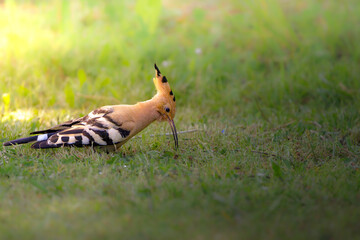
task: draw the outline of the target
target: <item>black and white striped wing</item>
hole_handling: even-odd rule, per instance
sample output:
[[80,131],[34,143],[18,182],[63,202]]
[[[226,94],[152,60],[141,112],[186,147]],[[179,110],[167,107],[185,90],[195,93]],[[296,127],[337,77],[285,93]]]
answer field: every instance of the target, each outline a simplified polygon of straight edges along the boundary
[[[65,146],[74,146],[78,147],[87,146],[101,146],[114,145],[122,142],[130,135],[131,129],[123,129],[120,124],[108,115],[114,111],[111,107],[103,107],[93,111],[83,118],[77,119],[70,124],[66,122],[69,126],[57,132],[48,132],[42,135],[39,135],[37,141],[32,146],[32,148],[55,148]],[[49,131],[53,131],[54,128],[48,130],[36,132],[36,133]],[[56,126],[58,129],[64,127],[64,124]]]

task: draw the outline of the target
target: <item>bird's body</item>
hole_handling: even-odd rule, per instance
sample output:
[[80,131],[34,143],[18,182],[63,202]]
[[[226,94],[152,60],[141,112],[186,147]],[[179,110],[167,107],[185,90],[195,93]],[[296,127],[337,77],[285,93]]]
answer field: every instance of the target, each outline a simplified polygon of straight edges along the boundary
[[175,125],[173,121],[175,114],[175,98],[165,76],[162,76],[159,70],[155,64],[156,75],[153,81],[157,89],[157,93],[152,99],[132,105],[114,105],[104,106],[94,110],[87,115],[83,117],[68,121],[49,129],[30,133],[39,135],[14,140],[4,143],[4,146],[22,144],[30,142],[34,142],[31,148],[54,148],[66,146],[73,146],[77,147],[90,146],[105,146],[109,148],[117,149],[126,142],[149,125],[156,120],[162,121],[167,119],[172,127],[176,147],[178,143]]

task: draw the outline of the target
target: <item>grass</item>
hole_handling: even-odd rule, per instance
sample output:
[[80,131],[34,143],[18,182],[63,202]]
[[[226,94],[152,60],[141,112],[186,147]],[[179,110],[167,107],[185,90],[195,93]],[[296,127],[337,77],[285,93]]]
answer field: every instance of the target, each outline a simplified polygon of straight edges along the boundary
[[148,99],[154,94],[152,65],[155,61],[169,80],[177,100],[177,115],[175,121],[179,131],[193,129],[198,131],[179,135],[179,150],[174,150],[172,138],[160,134],[171,131],[166,124],[153,124],[124,146],[120,152],[108,154],[87,149],[61,149],[37,152],[26,146],[0,148],[0,236],[5,239],[64,239],[114,239],[318,239],[359,239],[360,191],[359,161],[360,157],[360,45],[360,30],[357,26],[360,19],[360,6],[356,0],[290,1],[279,0],[239,1],[207,1],[202,3],[140,0],[136,2],[58,1],[5,1],[0,7],[0,120],[0,142],[22,136],[34,130],[46,128],[66,120],[86,114],[98,106],[122,103],[130,104]]

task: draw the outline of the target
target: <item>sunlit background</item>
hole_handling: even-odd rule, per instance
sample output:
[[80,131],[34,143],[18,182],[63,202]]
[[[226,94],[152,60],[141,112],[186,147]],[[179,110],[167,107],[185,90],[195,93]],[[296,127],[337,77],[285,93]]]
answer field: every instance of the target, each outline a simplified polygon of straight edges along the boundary
[[153,65],[155,61],[168,78],[177,97],[179,108],[202,109],[203,114],[231,114],[235,116],[260,116],[259,106],[278,117],[285,111],[316,112],[324,106],[340,108],[359,99],[359,36],[360,8],[356,1],[345,1],[340,4],[334,0],[312,1],[265,0],[251,1],[168,1],[152,0],[124,1],[60,1],[7,1],[0,2],[0,90],[2,111],[18,111],[22,109],[79,109],[85,113],[99,105],[126,103],[130,104],[150,98],[154,93],[151,79],[154,74]]

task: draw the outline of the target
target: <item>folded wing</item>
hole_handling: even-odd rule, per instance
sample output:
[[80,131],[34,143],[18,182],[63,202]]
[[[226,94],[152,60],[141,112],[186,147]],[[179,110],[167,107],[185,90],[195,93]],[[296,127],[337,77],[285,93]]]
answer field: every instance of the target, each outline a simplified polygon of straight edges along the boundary
[[56,133],[41,141],[35,142],[32,146],[32,148],[54,148],[66,146],[74,146],[78,147],[89,146],[100,146],[115,145],[127,139],[132,129],[123,129],[120,124],[108,115],[114,111],[111,107],[103,107],[93,111],[86,116],[75,120],[66,122],[53,128],[43,131],[35,132],[38,133],[50,133],[56,130]]
[[52,128],[45,130],[33,132],[30,134],[40,134],[40,135],[23,138],[4,143],[5,146],[12,145],[21,144],[35,141],[31,147],[34,148],[54,148],[66,146],[73,146],[77,147],[90,146],[100,146],[115,145],[126,140],[132,129],[125,129],[121,127],[123,123],[119,123],[119,120],[115,121],[109,114],[113,112],[113,107],[103,107],[93,111],[86,116],[65,122]]

